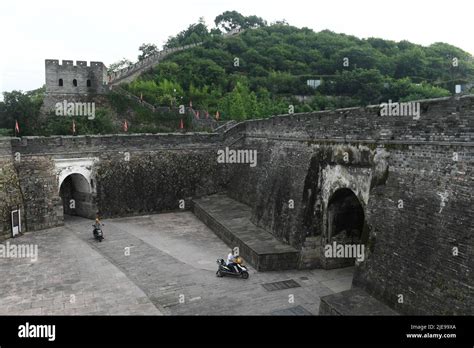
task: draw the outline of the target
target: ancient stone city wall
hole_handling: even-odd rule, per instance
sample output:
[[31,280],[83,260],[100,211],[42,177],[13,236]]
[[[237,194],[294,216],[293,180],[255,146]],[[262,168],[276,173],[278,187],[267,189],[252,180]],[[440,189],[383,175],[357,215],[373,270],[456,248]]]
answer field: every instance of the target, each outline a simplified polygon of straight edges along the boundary
[[[378,107],[358,108],[281,116],[238,124],[222,135],[214,134],[123,135],[10,139],[2,145],[4,166],[15,168],[16,174],[1,176],[11,193],[12,203],[3,203],[3,208],[23,203],[28,231],[59,225],[62,220],[54,162],[58,158],[96,157],[100,159],[94,169],[97,208],[104,216],[121,216],[177,209],[180,198],[187,202],[193,197],[226,190],[230,196],[252,206],[252,220],[281,240],[301,249],[300,268],[327,267],[320,248],[327,242],[327,212],[329,200],[338,189],[347,188],[353,191],[363,208],[369,234],[367,259],[357,265],[354,283],[403,313],[465,313],[466,304],[473,304],[467,293],[472,289],[472,190],[474,97],[463,97],[421,101],[421,118],[380,116]],[[216,163],[216,151],[226,146],[258,150],[258,165],[252,168],[247,164],[221,165]],[[397,305],[397,294],[405,294],[405,305]],[[18,164],[11,158],[19,152],[22,159]],[[3,232],[7,226],[8,215],[3,214]],[[290,209],[288,201],[294,200],[294,208]],[[453,255],[453,248],[458,248],[457,256]],[[125,152],[130,158],[124,161]]]

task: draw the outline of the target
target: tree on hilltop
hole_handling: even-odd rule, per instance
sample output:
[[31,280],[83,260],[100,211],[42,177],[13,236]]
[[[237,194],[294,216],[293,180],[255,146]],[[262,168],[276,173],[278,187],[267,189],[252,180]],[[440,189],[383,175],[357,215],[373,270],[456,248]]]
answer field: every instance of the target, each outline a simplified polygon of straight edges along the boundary
[[201,17],[198,23],[192,24],[185,30],[182,31],[175,36],[170,36],[163,48],[170,48],[183,46],[191,44],[199,43],[205,41],[206,38],[210,37],[210,34],[206,25],[204,21],[203,17]]
[[157,46],[149,43],[147,44],[143,43],[139,48],[139,49],[142,53],[138,56],[138,60],[140,61],[158,52]]
[[110,64],[107,70],[108,70],[108,73],[110,73],[118,71],[124,68],[126,68],[132,65],[133,63],[129,60],[125,58],[122,59],[114,63]]
[[261,18],[254,15],[246,17],[236,11],[226,11],[216,17],[214,21],[216,26],[222,28],[225,32],[229,32],[235,29],[243,29],[263,27],[267,25],[266,21]]

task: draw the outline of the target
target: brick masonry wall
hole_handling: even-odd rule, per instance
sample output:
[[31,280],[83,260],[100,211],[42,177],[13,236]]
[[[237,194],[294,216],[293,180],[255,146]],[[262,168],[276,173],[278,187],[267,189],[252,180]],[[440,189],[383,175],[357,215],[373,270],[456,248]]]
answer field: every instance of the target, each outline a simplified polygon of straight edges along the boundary
[[21,161],[15,161],[15,165],[22,193],[24,207],[25,207],[23,216],[24,222],[24,231],[29,231],[40,230],[57,226],[63,224],[62,206],[58,186],[54,172],[54,165],[50,157],[44,156],[21,156]]
[[47,154],[60,157],[72,155],[76,156],[80,155],[85,156],[92,154],[100,154],[109,152],[140,151],[160,150],[176,148],[187,149],[205,148],[206,147],[213,148],[217,147],[221,140],[220,134],[196,133],[178,134],[174,133],[168,134],[141,134],[119,135],[77,136],[30,137],[16,138],[12,138],[12,151],[27,155],[38,155]]
[[[100,208],[112,215],[133,214],[176,209],[179,199],[213,193],[226,187],[230,196],[252,206],[254,222],[302,251],[301,267],[318,267],[318,255],[304,259],[305,250],[315,250],[324,243],[325,204],[336,186],[351,188],[363,204],[370,233],[368,258],[357,266],[354,282],[404,314],[424,313],[466,314],[473,306],[467,291],[472,290],[472,189],[474,97],[456,98],[448,98],[422,102],[420,119],[378,116],[378,108],[372,107],[283,116],[238,124],[222,134],[190,134],[63,137],[12,139],[12,153],[19,152],[26,158],[17,168],[25,200],[29,228],[43,228],[52,224],[59,216],[54,214],[52,158],[100,156],[98,199]],[[258,164],[256,169],[244,164],[221,167],[216,164],[216,150],[226,146],[258,150]],[[323,174],[338,166],[344,169],[339,182],[324,187]],[[370,177],[368,188],[357,190],[364,185],[361,172]],[[124,151],[130,151],[130,162],[126,163],[121,159]],[[404,295],[404,305],[396,302],[398,293]],[[294,199],[295,209],[289,210],[288,199]],[[459,256],[452,255],[452,247],[459,247]],[[343,152],[349,153],[349,162],[342,161]],[[399,209],[396,203],[401,199],[405,208]],[[452,160],[455,151],[458,157],[457,161]],[[446,197],[442,207],[442,197]]]
[[185,200],[185,209],[190,209],[191,198],[213,194],[224,190],[229,176],[226,171],[226,166],[217,163],[215,150],[209,149],[205,150],[174,150],[131,153],[129,160],[125,161],[123,155],[110,153],[102,157],[97,169],[97,201],[100,214],[107,217],[132,215],[175,210],[180,209],[180,200]]
[[288,115],[276,116],[266,119],[249,121],[245,122],[245,133],[249,135],[288,137],[300,137],[318,139],[364,140],[434,141],[472,141],[474,104],[474,96],[466,96],[458,98],[444,98],[420,101],[421,114],[419,120],[415,120],[411,117],[405,116],[380,116],[380,106],[374,106]]
[[[90,95],[66,94],[56,94],[50,94],[46,95],[43,101],[41,108],[41,116],[44,118],[48,116],[51,117],[69,117],[72,124],[72,117],[68,116],[62,116],[56,115],[56,108],[57,102],[64,106],[64,100],[68,103],[94,103],[94,107],[97,112],[98,107],[99,108],[107,107],[109,105],[107,99],[106,101],[105,96]],[[77,117],[89,117],[86,115],[82,115],[80,116],[74,116]],[[86,112],[90,110],[91,109],[86,109]]]
[[11,151],[11,145],[9,139],[0,139],[0,241],[5,239],[11,237],[11,211],[20,208],[23,212],[23,201],[17,174],[13,163],[13,159]]
[[[324,218],[328,199],[336,189],[348,187],[355,192],[361,203],[367,200],[369,189],[357,178],[366,176],[363,171],[370,171],[374,177],[367,180],[371,185],[377,184],[377,180],[383,180],[385,168],[378,168],[382,162],[375,157],[377,152],[375,144],[339,143],[321,143],[295,140],[293,141],[251,137],[239,144],[240,148],[257,150],[258,165],[254,168],[242,164],[230,165],[231,175],[228,192],[231,197],[250,205],[253,209],[253,222],[272,233],[281,240],[301,250],[308,238],[314,238],[308,242],[321,246],[324,241]],[[328,167],[332,168],[343,166],[348,173],[332,183],[323,182],[323,173]],[[318,260],[312,260],[307,266],[318,266]],[[345,162],[343,155],[346,151],[350,158]],[[294,209],[290,208],[290,199],[294,204]]]
[[[403,314],[473,314],[474,300],[472,293],[474,282],[472,273],[474,259],[472,237],[474,233],[474,211],[472,207],[473,197],[473,158],[472,147],[440,146],[406,146],[393,149],[390,153],[390,171],[386,184],[373,189],[366,212],[371,231],[370,252],[367,261],[360,263],[356,270],[354,284],[363,288]],[[459,161],[453,161],[453,151],[459,154]],[[403,295],[403,303],[398,303],[399,295]],[[454,255],[453,247],[458,249],[458,256]]]
[[[25,195],[26,209],[29,230],[46,228],[62,224],[62,207],[58,192],[54,163],[54,159],[93,157],[100,159],[93,170],[96,175],[97,194],[94,195],[93,200],[102,216],[119,216],[176,210],[180,199],[186,199],[188,209],[191,197],[215,193],[223,190],[229,176],[224,165],[217,163],[217,149],[222,136],[215,134],[183,134],[86,136],[71,137],[27,137],[11,139],[11,154],[19,154],[22,160],[17,164],[17,169],[20,174],[20,183]],[[125,156],[129,157],[130,161],[125,161]]]
[[[469,96],[458,99],[448,98],[421,103],[421,120],[399,117],[378,117],[378,108],[362,108],[307,114],[281,116],[243,123],[227,133],[245,132],[247,138],[235,145],[242,148],[258,150],[259,167],[239,166],[230,182],[229,195],[252,206],[254,222],[272,232],[276,237],[302,249],[300,266],[320,267],[317,248],[325,243],[319,236],[324,230],[324,206],[321,170],[327,165],[342,164],[336,147],[346,148],[351,158],[349,167],[369,169],[371,174],[368,204],[364,206],[369,230],[368,254],[365,261],[357,264],[354,284],[403,314],[472,314],[474,279],[472,275],[474,258],[472,244],[474,214],[473,205],[473,155],[474,97]],[[295,210],[290,211],[286,202],[290,198],[295,198]],[[314,254],[306,260],[304,255],[312,249]],[[398,209],[399,200],[404,201],[404,209]],[[399,294],[403,295],[404,303],[398,303]],[[453,255],[454,247],[458,248],[458,256]],[[312,199],[308,189],[317,195]],[[383,146],[383,152],[376,149]]]
[[[368,253],[365,261],[357,264],[354,285],[361,287],[374,296],[403,314],[471,314],[474,307],[472,292],[474,285],[472,274],[474,256],[472,244],[474,213],[472,208],[473,196],[473,155],[471,146],[384,144],[385,159],[388,171],[381,168],[382,162],[377,160],[375,144],[357,144],[361,151],[351,151],[354,155],[349,166],[355,171],[364,168],[372,170],[370,193],[365,211],[369,232]],[[256,168],[240,165],[232,177],[228,189],[231,196],[244,202],[252,202],[254,222],[272,233],[278,238],[302,250],[301,254],[300,267],[321,267],[321,254],[317,249],[325,243],[324,229],[325,215],[321,176],[321,170],[327,164],[342,164],[335,149],[339,146],[349,152],[350,145],[307,144],[299,142],[278,141],[265,139],[248,139],[241,147],[258,150],[260,164]],[[290,198],[295,200],[295,208],[290,210],[287,203]],[[404,295],[404,304],[398,304],[398,294]],[[453,256],[453,247],[458,247],[459,255]],[[403,201],[403,209],[398,208],[400,199]],[[458,156],[458,161],[452,160],[455,152]],[[445,195],[446,199],[443,207],[442,199]],[[307,253],[314,254],[306,258]]]
[[[100,62],[90,62],[89,67],[85,61],[77,61],[75,65],[73,61],[67,60],[63,60],[60,65],[59,60],[49,60],[45,60],[45,68],[46,94],[98,94],[105,93],[108,89],[106,83],[106,68],[104,64]],[[63,79],[63,86],[59,86],[59,79]],[[72,85],[74,78],[77,82],[77,86]],[[90,81],[90,86],[86,85],[88,80]]]

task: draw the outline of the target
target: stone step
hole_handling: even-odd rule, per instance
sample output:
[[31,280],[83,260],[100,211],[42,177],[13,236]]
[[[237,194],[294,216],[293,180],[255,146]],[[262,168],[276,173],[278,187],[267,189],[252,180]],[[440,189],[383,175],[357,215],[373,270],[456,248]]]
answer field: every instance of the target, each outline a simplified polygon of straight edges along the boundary
[[233,248],[238,247],[241,256],[258,271],[286,270],[297,268],[299,253],[296,249],[278,240],[271,234],[263,229],[256,226],[250,221],[251,215],[251,210],[249,206],[234,200],[223,194],[217,194],[193,200],[193,213],[212,230],[228,245]]
[[319,315],[343,315],[347,316],[362,315],[376,315],[387,316],[399,315],[399,313],[392,309],[363,290],[357,287],[353,287],[352,289],[338,293],[322,297],[320,300]]

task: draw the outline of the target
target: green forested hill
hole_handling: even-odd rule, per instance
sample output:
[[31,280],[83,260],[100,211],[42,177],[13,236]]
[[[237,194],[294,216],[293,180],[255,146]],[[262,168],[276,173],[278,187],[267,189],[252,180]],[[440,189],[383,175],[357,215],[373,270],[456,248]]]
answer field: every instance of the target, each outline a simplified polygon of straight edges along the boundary
[[[219,110],[223,118],[242,119],[267,116],[287,112],[290,104],[295,105],[295,111],[319,110],[329,108],[373,104],[389,100],[400,101],[446,96],[452,94],[455,85],[474,81],[474,57],[460,49],[445,43],[438,43],[425,47],[405,41],[397,42],[374,38],[364,39],[325,30],[317,33],[307,28],[297,28],[284,23],[265,25],[263,19],[257,28],[246,29],[238,35],[225,38],[215,29],[208,31],[203,23],[194,24],[176,36],[169,39],[166,47],[175,47],[202,41],[204,45],[175,54],[151,71],[126,87],[137,95],[142,94],[147,101],[156,104],[166,105],[183,96],[184,104],[191,100],[194,107],[208,109],[212,112]],[[321,80],[321,84],[316,90],[307,86],[307,80]],[[223,21],[218,18],[215,23],[222,26]]]
[[[265,20],[256,16],[246,17],[232,10],[215,18],[215,27],[209,30],[202,19],[170,38],[164,48],[170,48],[201,42],[200,46],[173,54],[131,83],[123,86],[128,91],[150,103],[159,106],[192,105],[194,109],[205,110],[214,116],[218,110],[222,120],[258,118],[288,113],[291,105],[298,112],[364,105],[393,101],[404,101],[453,95],[456,84],[471,85],[474,81],[474,59],[469,53],[446,43],[436,43],[426,47],[405,41],[397,42],[376,38],[363,39],[326,30],[319,32],[306,28],[298,28],[283,22],[267,24]],[[171,109],[169,113],[154,113],[133,101],[115,93],[109,93],[94,121],[76,119],[78,134],[112,133],[121,131],[121,125],[126,118],[130,124],[130,132],[148,132],[173,131],[177,129],[179,115]],[[71,119],[52,117],[44,119],[38,117],[44,89],[25,93],[14,91],[4,94],[4,102],[0,102],[0,134],[12,134],[15,120],[19,121],[23,135],[71,134]],[[140,61],[158,50],[154,44],[144,44],[139,47]],[[125,59],[109,66],[112,71],[132,63]],[[321,82],[317,88],[308,86],[307,80]],[[188,118],[185,122],[186,129],[191,126]],[[228,32],[242,31],[234,36]]]

